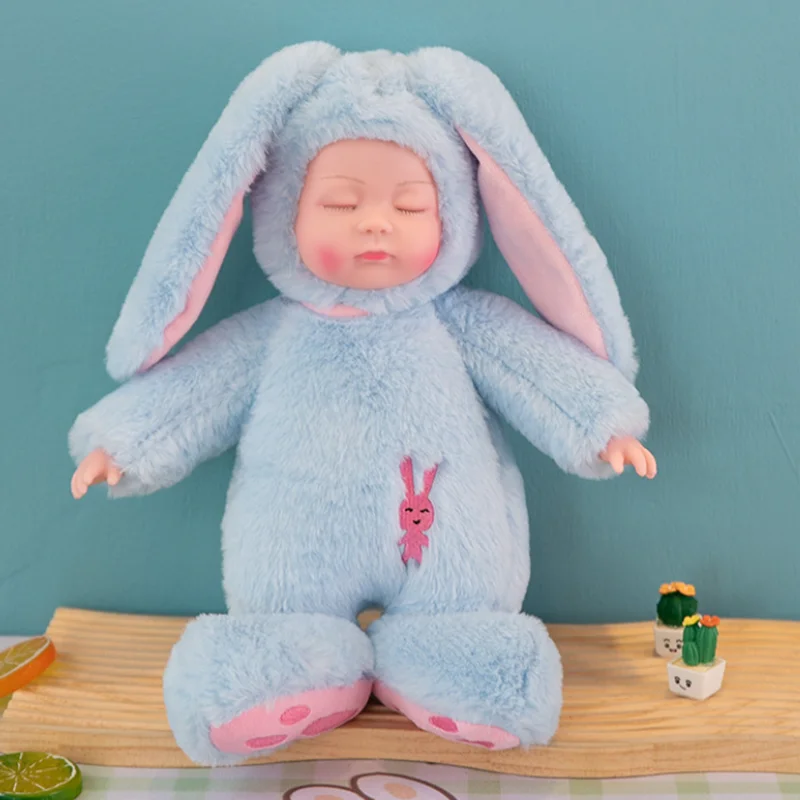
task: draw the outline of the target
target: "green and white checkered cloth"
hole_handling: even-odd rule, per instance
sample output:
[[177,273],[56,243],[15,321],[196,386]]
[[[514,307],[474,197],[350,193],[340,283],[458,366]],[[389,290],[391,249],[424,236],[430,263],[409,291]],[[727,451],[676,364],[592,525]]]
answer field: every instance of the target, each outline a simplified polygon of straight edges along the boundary
[[[84,768],[85,789],[81,799],[110,798],[116,800],[191,798],[210,800],[243,800],[248,797],[280,800],[291,790],[300,786],[319,785],[320,791],[310,796],[347,800],[358,796],[351,792],[337,792],[332,787],[348,788],[354,776],[375,772],[421,780],[440,788],[457,800],[496,798],[500,800],[595,798],[606,800],[677,800],[681,798],[712,798],[716,800],[773,800],[788,798],[800,799],[800,776],[777,776],[769,774],[695,774],[607,780],[568,780],[518,777],[447,766],[390,761],[327,761],[323,762],[299,762],[235,768],[183,770],[146,770],[88,767]],[[386,782],[400,783],[397,778],[387,777]]]
[[[242,800],[254,798],[281,800],[294,788],[319,786],[319,791],[304,795],[312,800],[354,800],[360,796],[351,789],[351,780],[358,775],[381,773],[387,777],[378,783],[402,785],[403,778],[422,781],[433,786],[417,796],[417,800],[432,800],[437,797],[470,800],[495,797],[500,800],[598,798],[605,800],[678,800],[683,798],[725,800],[800,800],[800,775],[781,775],[754,773],[736,773],[689,774],[622,779],[589,780],[532,778],[504,775],[463,768],[421,763],[358,760],[343,761],[300,762],[217,769],[140,769],[81,766],[84,778],[84,789],[80,800],[130,800],[188,798],[199,800]],[[0,637],[0,651],[16,641],[16,637]],[[386,793],[373,800],[385,800],[402,795],[402,791],[394,795]],[[5,705],[4,699],[0,698],[0,715]]]

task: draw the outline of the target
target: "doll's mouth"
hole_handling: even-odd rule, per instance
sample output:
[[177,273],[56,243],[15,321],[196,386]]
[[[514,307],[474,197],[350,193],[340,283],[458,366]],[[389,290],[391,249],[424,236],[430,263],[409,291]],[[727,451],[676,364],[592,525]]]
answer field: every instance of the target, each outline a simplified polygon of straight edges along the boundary
[[357,259],[368,261],[383,261],[392,258],[390,254],[384,251],[374,250],[376,251],[366,251],[361,253],[356,256]]

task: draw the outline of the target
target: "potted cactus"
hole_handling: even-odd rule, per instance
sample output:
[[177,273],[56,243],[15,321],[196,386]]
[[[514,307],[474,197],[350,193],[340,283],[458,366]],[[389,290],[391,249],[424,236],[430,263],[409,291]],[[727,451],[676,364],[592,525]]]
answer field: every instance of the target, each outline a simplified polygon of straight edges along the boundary
[[655,651],[657,655],[667,658],[673,658],[681,654],[684,631],[682,623],[685,618],[695,615],[697,611],[696,591],[693,585],[680,582],[664,583],[660,588],[660,599],[657,606],[657,619],[654,626],[654,635]]
[[694,614],[683,621],[683,640],[682,655],[668,663],[669,688],[675,694],[699,700],[707,699],[721,688],[726,662],[716,656],[719,617]]

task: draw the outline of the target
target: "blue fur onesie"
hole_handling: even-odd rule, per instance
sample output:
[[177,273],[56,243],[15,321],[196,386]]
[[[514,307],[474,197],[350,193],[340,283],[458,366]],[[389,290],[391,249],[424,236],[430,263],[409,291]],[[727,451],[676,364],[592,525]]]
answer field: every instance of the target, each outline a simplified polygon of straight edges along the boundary
[[[383,51],[345,54],[325,43],[305,43],[273,54],[240,85],[184,179],[151,242],[108,345],[107,368],[123,385],[78,416],[68,438],[76,464],[95,448],[105,448],[125,475],[108,493],[117,497],[151,493],[185,478],[200,462],[238,447],[222,525],[224,587],[229,614],[202,616],[190,623],[170,659],[164,679],[165,703],[177,742],[197,764],[232,764],[246,757],[216,747],[209,730],[281,699],[377,681],[439,720],[500,728],[523,745],[547,743],[556,731],[562,701],[559,654],[539,620],[519,612],[529,579],[529,525],[522,480],[497,423],[499,413],[564,470],[598,479],[614,474],[598,457],[612,436],[644,436],[649,412],[633,385],[636,369],[633,340],[603,255],[550,168],[508,93],[489,70],[456,51],[431,47],[406,56]],[[438,186],[443,233],[440,253],[430,270],[410,283],[377,292],[330,285],[303,267],[292,228],[306,166],[322,146],[345,137],[387,139],[409,147],[425,160]],[[250,194],[257,261],[281,295],[223,321],[151,367],[152,355],[168,350],[199,314],[197,280],[209,289],[209,257],[245,192]],[[544,318],[537,318],[506,298],[458,285],[481,249],[481,203],[503,253],[551,295],[532,296]],[[434,513],[425,544],[404,552],[399,514],[413,491]],[[365,634],[356,623],[357,613],[377,604],[386,612]],[[279,736],[251,740],[254,755],[280,746]],[[361,309],[365,316],[335,317],[321,311],[340,305]],[[295,704],[281,718],[294,719],[311,703]]]

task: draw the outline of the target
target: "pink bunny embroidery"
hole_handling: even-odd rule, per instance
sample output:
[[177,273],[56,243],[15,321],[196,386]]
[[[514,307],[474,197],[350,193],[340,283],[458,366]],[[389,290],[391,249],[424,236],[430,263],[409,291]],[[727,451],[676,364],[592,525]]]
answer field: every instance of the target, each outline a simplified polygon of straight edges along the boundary
[[429,539],[426,533],[433,525],[435,513],[429,496],[439,465],[425,471],[423,490],[421,494],[415,494],[412,458],[407,456],[401,463],[400,470],[406,489],[406,496],[401,504],[399,513],[400,525],[405,534],[397,543],[404,548],[402,559],[405,565],[412,559],[421,564],[423,554],[421,548],[429,546]]

